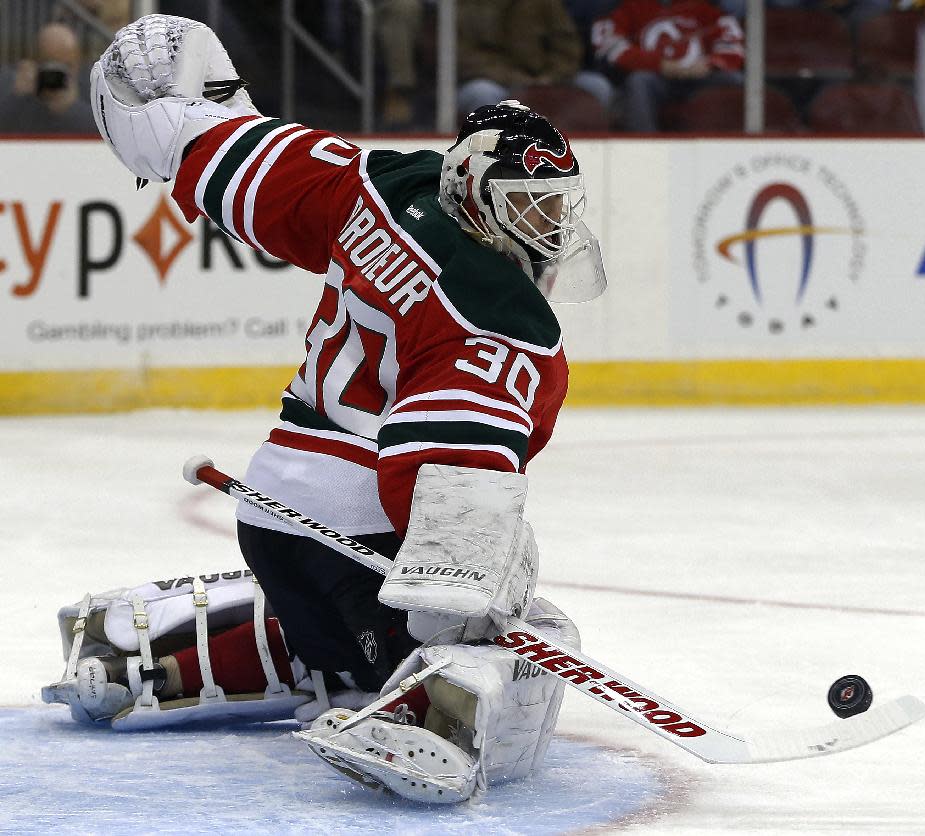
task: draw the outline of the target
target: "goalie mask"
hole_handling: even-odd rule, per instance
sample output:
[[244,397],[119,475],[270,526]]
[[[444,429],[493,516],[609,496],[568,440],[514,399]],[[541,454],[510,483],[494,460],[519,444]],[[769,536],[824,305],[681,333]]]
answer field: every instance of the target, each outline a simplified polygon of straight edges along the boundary
[[516,260],[549,301],[580,302],[598,297],[607,286],[598,241],[580,220],[585,201],[583,177],[567,139],[543,117],[514,100],[475,109],[465,120],[455,143],[445,154],[440,186],[440,205],[464,230],[484,244]]

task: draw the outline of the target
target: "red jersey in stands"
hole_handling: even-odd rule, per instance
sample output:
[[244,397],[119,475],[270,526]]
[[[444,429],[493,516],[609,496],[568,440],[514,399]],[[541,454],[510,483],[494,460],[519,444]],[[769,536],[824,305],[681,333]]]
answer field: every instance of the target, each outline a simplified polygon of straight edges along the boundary
[[743,32],[738,20],[705,0],[624,0],[607,17],[597,20],[592,28],[592,41],[597,58],[626,72],[641,70],[659,71],[663,59],[692,63],[705,56],[715,68],[723,70],[740,70],[744,64]]

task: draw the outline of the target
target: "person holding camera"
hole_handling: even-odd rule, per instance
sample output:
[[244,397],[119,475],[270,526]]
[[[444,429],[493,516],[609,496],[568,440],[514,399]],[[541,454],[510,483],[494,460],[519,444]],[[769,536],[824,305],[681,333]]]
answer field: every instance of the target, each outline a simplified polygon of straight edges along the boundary
[[57,133],[78,134],[95,134],[95,127],[91,112],[84,97],[80,95],[78,76],[80,67],[80,51],[76,36],[70,28],[60,23],[50,23],[39,29],[36,41],[37,60],[19,62],[12,92],[0,98],[0,134],[12,134],[27,135]]

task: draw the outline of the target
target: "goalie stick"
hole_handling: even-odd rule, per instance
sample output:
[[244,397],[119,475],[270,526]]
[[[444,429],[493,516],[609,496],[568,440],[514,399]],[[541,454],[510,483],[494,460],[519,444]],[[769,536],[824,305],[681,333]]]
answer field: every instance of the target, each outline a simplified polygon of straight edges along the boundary
[[[524,621],[509,617],[500,632],[489,639],[496,645],[522,658],[541,671],[558,676],[565,683],[706,762],[725,764],[779,762],[832,754],[861,746],[893,733],[925,717],[925,702],[907,694],[857,716],[806,729],[777,729],[745,739],[711,727],[642,686],[575,649],[561,643]],[[217,470],[209,458],[197,455],[184,463],[183,477],[192,484],[205,483],[268,514],[382,575],[387,575],[393,562],[360,543]]]

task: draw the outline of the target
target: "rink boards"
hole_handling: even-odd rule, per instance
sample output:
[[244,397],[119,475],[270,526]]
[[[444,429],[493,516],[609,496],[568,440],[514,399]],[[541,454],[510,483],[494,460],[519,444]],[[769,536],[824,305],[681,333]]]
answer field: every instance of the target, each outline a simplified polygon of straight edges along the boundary
[[[621,404],[925,402],[925,235],[915,211],[925,187],[925,151],[913,140],[701,140],[584,139],[575,141],[588,189],[587,223],[600,237],[611,287],[602,299],[584,306],[557,306],[572,367],[569,404]],[[99,141],[0,141],[0,313],[0,413],[118,409],[142,406],[240,407],[272,404],[300,363],[305,326],[320,296],[321,280],[230,241],[203,219],[187,227],[164,186],[153,184],[137,193],[132,179]],[[368,147],[442,148],[445,140],[386,140],[360,143]]]

